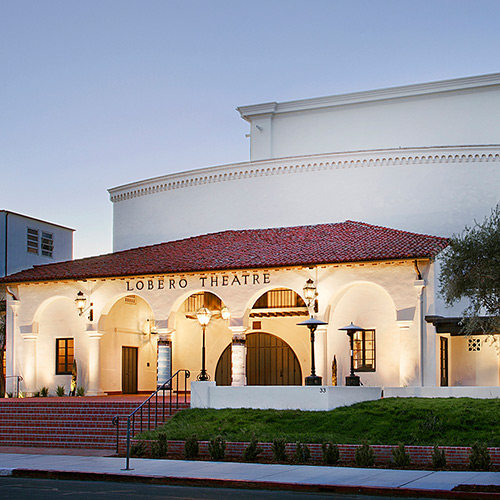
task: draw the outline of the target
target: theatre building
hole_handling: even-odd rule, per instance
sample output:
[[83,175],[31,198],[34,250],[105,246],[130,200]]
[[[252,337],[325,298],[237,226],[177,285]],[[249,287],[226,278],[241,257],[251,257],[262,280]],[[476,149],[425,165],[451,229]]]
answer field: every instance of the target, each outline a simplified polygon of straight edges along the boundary
[[[448,244],[448,237],[490,214],[499,201],[500,169],[500,74],[495,74],[281,103],[274,102],[238,107],[239,115],[250,124],[250,161],[176,173],[112,188],[114,254],[36,267],[0,279],[7,292],[7,374],[23,376],[23,390],[31,394],[43,387],[69,386],[73,359],[78,363],[78,383],[89,395],[149,392],[180,368],[189,370],[193,382],[203,369],[218,386],[256,386],[303,385],[314,367],[323,387],[346,385],[352,371],[365,387],[425,388],[499,387],[499,356],[488,335],[463,336],[459,326],[462,305],[447,309],[438,296],[439,254]],[[298,325],[312,316],[318,322],[313,345],[307,325]],[[359,329],[352,334],[352,355],[345,327],[352,323]]]
[[[179,369],[189,369],[194,377],[201,371],[202,329],[195,314],[204,306],[213,314],[206,328],[206,372],[219,385],[302,385],[311,371],[311,346],[308,328],[297,325],[313,315],[326,323],[317,328],[315,344],[316,371],[325,385],[342,384],[350,369],[349,337],[339,329],[352,322],[364,329],[354,336],[354,368],[365,386],[439,385],[442,370],[439,339],[432,324],[425,322],[424,309],[433,311],[435,288],[434,257],[448,244],[446,239],[348,221],[341,223],[258,230],[226,231],[89,258],[37,267],[8,277],[8,366],[23,376],[25,392],[32,393],[45,386],[54,391],[57,385],[69,386],[73,359],[77,359],[79,382],[89,394],[150,392],[156,388],[158,359],[163,364],[158,371],[160,379]],[[477,372],[464,371],[459,358],[447,360],[452,381],[469,382],[481,375],[478,363]],[[317,294],[312,302],[305,300],[302,287],[309,280],[315,284]],[[487,383],[498,384],[498,362],[495,358]]]

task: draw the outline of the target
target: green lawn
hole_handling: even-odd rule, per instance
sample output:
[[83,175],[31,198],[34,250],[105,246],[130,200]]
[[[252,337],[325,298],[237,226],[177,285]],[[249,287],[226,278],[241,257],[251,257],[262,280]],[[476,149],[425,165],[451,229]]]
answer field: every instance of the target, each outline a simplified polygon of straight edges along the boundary
[[194,434],[201,440],[208,440],[218,435],[229,441],[249,441],[253,432],[260,442],[269,442],[278,437],[284,438],[289,442],[299,441],[308,443],[321,442],[326,439],[339,444],[357,444],[365,440],[372,444],[387,444],[468,446],[477,441],[492,446],[500,446],[500,399],[485,400],[466,398],[389,398],[377,401],[361,403],[328,411],[322,411],[227,409],[223,410],[201,409],[185,410],[175,415],[173,419],[155,432],[143,433],[140,437],[146,439],[154,438],[156,432],[166,432],[169,439],[183,440]]

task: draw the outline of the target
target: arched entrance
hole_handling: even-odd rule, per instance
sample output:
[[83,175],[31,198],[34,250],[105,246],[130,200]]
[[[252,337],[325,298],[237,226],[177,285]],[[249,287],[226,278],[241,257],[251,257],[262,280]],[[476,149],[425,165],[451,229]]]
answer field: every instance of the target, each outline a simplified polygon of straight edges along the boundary
[[[299,362],[294,352],[288,344],[274,335],[262,332],[248,333],[246,337],[247,357],[246,363],[247,369],[247,385],[302,385],[302,374]],[[215,378],[217,385],[231,385],[231,343],[224,351],[218,361]]]
[[133,394],[140,392],[151,392],[156,388],[157,340],[156,336],[151,334],[150,325],[154,324],[153,312],[148,302],[139,296],[131,294],[120,298],[114,301],[108,312],[99,318],[98,331],[103,333],[100,343],[100,380],[102,390],[110,394],[116,393]]

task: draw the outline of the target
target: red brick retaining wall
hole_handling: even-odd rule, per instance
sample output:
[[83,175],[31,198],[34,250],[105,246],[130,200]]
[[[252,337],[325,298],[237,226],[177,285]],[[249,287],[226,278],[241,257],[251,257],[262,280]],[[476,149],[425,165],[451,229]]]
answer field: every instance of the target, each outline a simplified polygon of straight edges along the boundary
[[[471,447],[459,447],[439,446],[439,450],[444,450],[446,459],[448,465],[468,466]],[[412,465],[428,465],[432,463],[433,446],[406,446],[405,450],[410,456]],[[372,445],[376,463],[381,464],[391,463],[393,459],[392,452],[398,446],[390,445]],[[226,442],[226,457],[241,459],[248,442]],[[355,452],[359,445],[345,445],[339,444],[340,461],[345,463],[354,462]],[[185,441],[168,440],[168,454],[183,455]],[[311,453],[311,462],[322,462],[323,458],[321,444],[307,444]],[[263,450],[259,456],[265,459],[272,459],[272,443],[258,443]],[[500,448],[488,448],[493,465],[500,465]],[[208,441],[199,441],[200,458],[209,458]],[[287,443],[286,450],[287,456],[293,459],[296,447],[295,443]],[[145,441],[148,448],[151,442]],[[139,440],[132,440],[133,444]]]

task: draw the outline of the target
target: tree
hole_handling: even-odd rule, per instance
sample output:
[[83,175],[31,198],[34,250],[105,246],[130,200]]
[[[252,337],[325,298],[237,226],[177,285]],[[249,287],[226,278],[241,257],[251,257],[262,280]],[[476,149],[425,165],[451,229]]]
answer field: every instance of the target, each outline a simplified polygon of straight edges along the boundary
[[470,305],[463,311],[463,332],[468,334],[481,332],[487,334],[500,333],[500,203],[492,211],[491,215],[485,219],[483,223],[477,223],[472,227],[466,227],[461,235],[454,235],[450,241],[450,245],[440,254],[441,267],[440,280],[440,292],[447,305],[452,305],[463,299],[468,299]]

